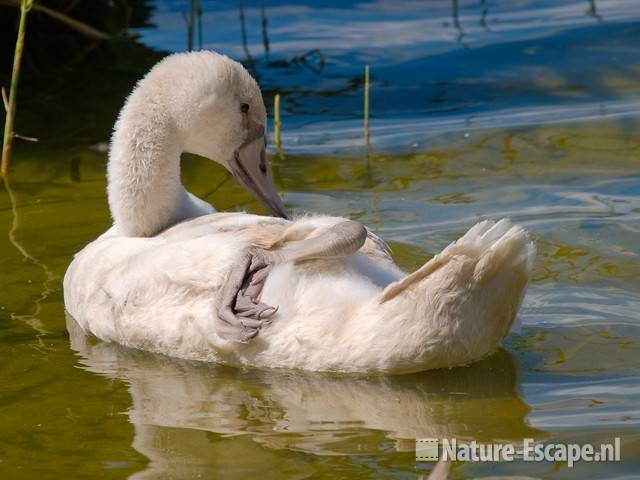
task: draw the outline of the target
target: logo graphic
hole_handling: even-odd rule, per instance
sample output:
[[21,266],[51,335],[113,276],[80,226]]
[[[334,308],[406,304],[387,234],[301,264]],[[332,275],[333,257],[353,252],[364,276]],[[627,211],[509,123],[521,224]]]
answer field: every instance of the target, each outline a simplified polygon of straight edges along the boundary
[[416,439],[416,461],[439,461],[438,439]]

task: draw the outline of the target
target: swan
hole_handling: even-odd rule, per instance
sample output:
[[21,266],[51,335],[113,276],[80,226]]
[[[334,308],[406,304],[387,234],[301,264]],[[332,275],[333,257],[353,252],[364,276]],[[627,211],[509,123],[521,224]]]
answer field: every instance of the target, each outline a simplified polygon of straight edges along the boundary
[[[63,281],[65,309],[84,331],[104,341],[181,358],[241,366],[302,369],[314,371],[404,373],[469,364],[495,351],[512,326],[530,277],[535,248],[526,231],[504,219],[497,222],[482,221],[412,274],[407,274],[395,265],[384,242],[360,224],[349,219],[320,215],[305,215],[290,219],[273,183],[271,169],[265,158],[266,112],[258,84],[239,63],[211,51],[174,54],[160,61],[136,86],[121,111],[112,134],[107,171],[109,205],[114,225],[74,256]],[[270,217],[237,212],[216,213],[212,206],[187,191],[180,182],[180,155],[184,152],[194,153],[222,164],[270,211]]]

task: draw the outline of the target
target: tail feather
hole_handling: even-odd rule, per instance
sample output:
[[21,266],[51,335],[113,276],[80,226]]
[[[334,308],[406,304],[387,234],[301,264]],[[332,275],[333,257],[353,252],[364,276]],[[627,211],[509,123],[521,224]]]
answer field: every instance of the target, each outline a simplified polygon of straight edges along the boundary
[[382,318],[395,320],[390,323],[389,337],[403,347],[394,360],[393,368],[398,371],[432,368],[442,368],[468,364],[480,359],[496,350],[513,325],[530,276],[535,249],[523,227],[512,225],[507,219],[497,222],[480,222],[418,270],[387,287],[378,298],[377,308],[382,309]]
[[525,271],[530,272],[535,254],[535,247],[525,230],[519,226],[512,226],[507,222],[500,226],[501,221],[483,235],[481,239],[484,247],[474,273],[476,280],[484,282],[489,281],[496,274],[507,269],[512,269],[526,262]]
[[480,260],[478,274],[488,278],[494,273],[505,267],[519,265],[522,261],[526,261],[526,271],[530,272],[535,255],[535,246],[530,240],[528,234],[521,226],[513,225],[507,218],[496,222],[485,220],[476,224],[460,238],[445,249],[420,268],[402,279],[387,286],[380,297],[380,303],[384,303],[390,300],[414,284],[426,278],[441,268],[453,257],[459,254],[476,257]]
[[406,316],[407,338],[415,339],[415,356],[405,360],[407,364],[422,362],[432,368],[449,367],[471,363],[494,351],[512,327],[529,279],[536,249],[523,227],[512,225],[508,219],[497,222],[485,221],[478,223],[459,239],[447,247],[418,270],[387,287],[378,298],[380,306],[391,315]]

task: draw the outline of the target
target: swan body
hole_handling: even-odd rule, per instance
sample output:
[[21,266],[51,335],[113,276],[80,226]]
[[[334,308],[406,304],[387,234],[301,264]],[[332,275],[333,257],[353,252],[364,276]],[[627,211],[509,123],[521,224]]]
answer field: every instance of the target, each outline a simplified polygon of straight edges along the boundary
[[[255,128],[236,109],[238,97],[250,103],[255,123],[263,122],[265,114],[257,86],[240,65],[211,51],[171,56],[151,71],[130,97],[116,125],[109,161],[109,201],[115,225],[76,255],[64,278],[65,309],[83,329],[103,340],[182,358],[238,365],[323,371],[400,373],[469,364],[496,350],[514,321],[530,275],[535,250],[525,231],[506,220],[481,222],[414,273],[406,275],[393,262],[383,242],[369,231],[353,254],[319,256],[299,261],[285,261],[273,266],[262,286],[260,302],[279,309],[259,330],[258,336],[244,343],[231,340],[216,327],[227,283],[248,250],[276,251],[319,241],[347,219],[315,215],[289,219],[237,213],[216,213],[211,206],[189,194],[179,182],[179,153],[192,150],[226,165],[246,185],[252,185],[257,198],[283,217],[283,208],[269,193],[271,186],[255,186],[244,167],[237,173],[232,161],[243,162],[238,146],[247,144],[247,131]],[[166,90],[185,81],[187,75],[190,87],[181,86],[181,99],[165,100]],[[271,173],[260,165],[267,184]],[[246,133],[238,134],[229,126],[235,124]]]

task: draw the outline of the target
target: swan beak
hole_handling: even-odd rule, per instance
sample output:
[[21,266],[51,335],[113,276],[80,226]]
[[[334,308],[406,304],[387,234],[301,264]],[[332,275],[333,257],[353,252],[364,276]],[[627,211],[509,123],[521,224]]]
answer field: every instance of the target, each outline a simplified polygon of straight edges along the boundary
[[246,143],[237,150],[231,163],[230,168],[231,172],[238,180],[269,212],[273,216],[289,219],[285,206],[275,187],[270,166],[266,160],[265,143],[264,136],[260,137]]

